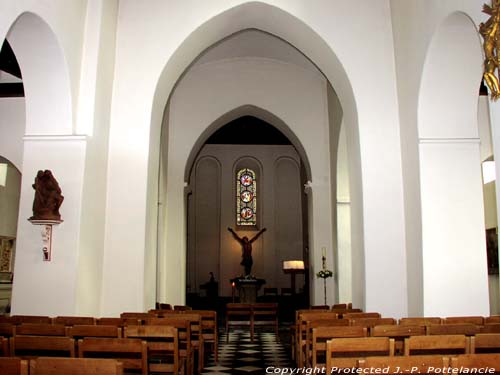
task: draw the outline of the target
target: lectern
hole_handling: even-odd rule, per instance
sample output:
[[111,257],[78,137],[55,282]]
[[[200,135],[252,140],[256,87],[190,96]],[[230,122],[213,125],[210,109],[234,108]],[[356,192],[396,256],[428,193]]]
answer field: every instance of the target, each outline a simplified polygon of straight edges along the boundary
[[289,273],[291,276],[291,286],[292,294],[295,294],[296,274],[299,273],[304,273],[305,269],[304,265],[304,261],[300,260],[290,260],[288,261],[284,261],[283,264],[283,269],[285,273]]

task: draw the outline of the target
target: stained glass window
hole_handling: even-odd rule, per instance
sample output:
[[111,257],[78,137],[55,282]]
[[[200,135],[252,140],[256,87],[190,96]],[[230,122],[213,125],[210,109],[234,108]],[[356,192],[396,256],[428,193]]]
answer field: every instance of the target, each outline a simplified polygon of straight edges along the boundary
[[237,225],[246,226],[256,226],[256,209],[257,205],[256,182],[256,176],[253,170],[245,168],[238,171],[236,178],[236,207]]

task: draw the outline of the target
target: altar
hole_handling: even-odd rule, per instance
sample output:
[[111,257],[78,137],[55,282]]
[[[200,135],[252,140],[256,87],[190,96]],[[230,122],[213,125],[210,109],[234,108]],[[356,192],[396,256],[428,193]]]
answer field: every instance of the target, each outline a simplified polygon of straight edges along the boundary
[[258,291],[265,283],[265,279],[260,279],[240,277],[238,278],[234,278],[230,280],[233,288],[233,294],[235,287],[238,291],[240,303],[257,303],[257,295]]

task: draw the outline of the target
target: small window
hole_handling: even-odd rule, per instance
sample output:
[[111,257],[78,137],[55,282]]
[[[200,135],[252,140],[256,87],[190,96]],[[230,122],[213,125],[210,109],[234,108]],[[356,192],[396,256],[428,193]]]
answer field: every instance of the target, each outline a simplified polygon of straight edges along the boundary
[[246,168],[238,171],[236,178],[236,215],[237,225],[244,226],[254,226],[257,224],[256,219],[257,198],[256,189],[256,176],[253,170]]

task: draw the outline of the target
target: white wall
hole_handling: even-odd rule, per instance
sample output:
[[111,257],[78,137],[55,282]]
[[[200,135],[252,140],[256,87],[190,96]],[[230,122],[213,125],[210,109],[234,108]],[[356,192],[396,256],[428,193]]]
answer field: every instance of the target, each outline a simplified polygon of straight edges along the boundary
[[0,98],[0,155],[6,158],[10,161],[20,170],[22,169],[23,143],[23,138],[25,127],[25,99],[21,97],[19,98]]

